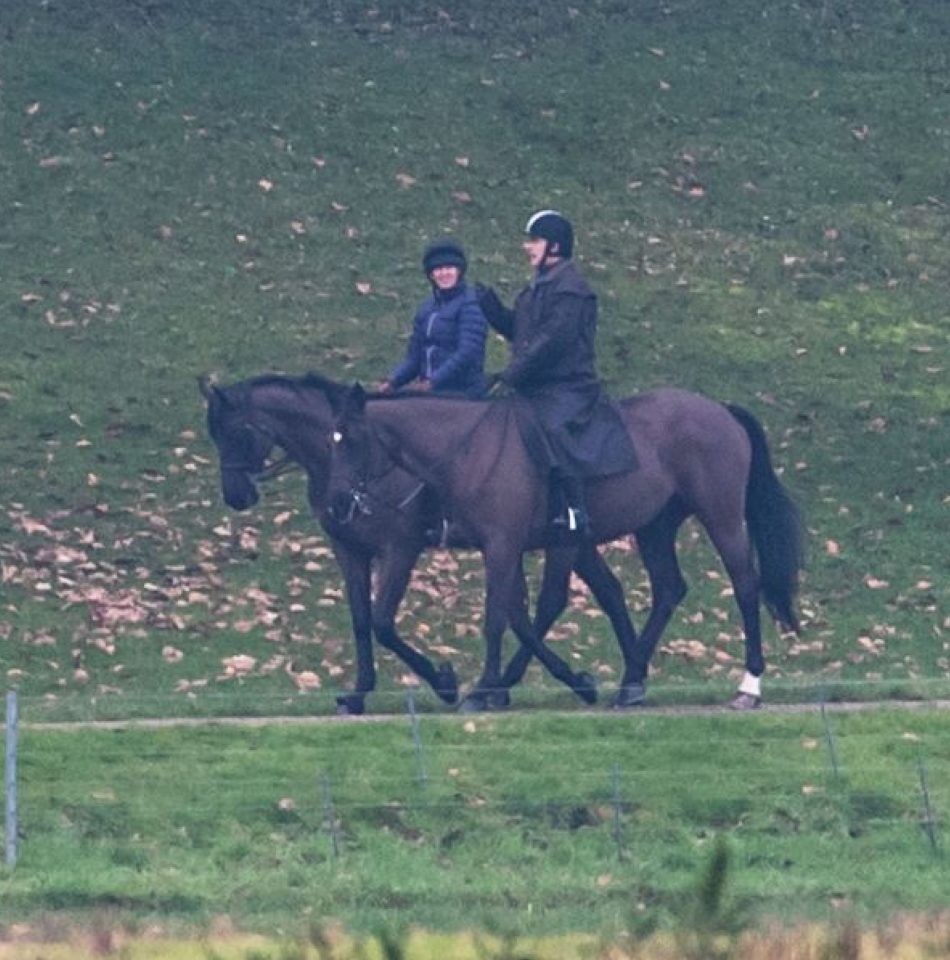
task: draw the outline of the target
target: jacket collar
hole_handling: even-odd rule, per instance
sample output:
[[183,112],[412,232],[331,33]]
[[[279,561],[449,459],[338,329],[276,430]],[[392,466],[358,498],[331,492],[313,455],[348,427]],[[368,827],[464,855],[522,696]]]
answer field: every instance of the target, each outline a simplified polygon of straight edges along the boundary
[[440,304],[450,302],[465,292],[466,285],[464,280],[460,280],[458,284],[449,290],[443,290],[438,288],[433,285],[433,298],[435,302]]
[[531,283],[532,287],[551,282],[563,273],[573,262],[569,259],[564,259],[552,266],[536,273]]

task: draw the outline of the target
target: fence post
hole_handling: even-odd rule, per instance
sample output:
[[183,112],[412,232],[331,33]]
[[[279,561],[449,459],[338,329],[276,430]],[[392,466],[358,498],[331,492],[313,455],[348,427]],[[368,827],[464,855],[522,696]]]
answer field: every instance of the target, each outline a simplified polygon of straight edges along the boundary
[[334,862],[340,858],[340,843],[337,830],[336,816],[332,796],[331,784],[329,774],[323,772],[320,776],[320,782],[323,799],[324,823],[329,835],[331,858]]
[[416,764],[416,778],[419,786],[425,786],[428,778],[426,769],[423,744],[421,739],[419,718],[416,709],[414,690],[410,687],[407,691],[407,707],[410,717]]
[[928,838],[932,852],[939,857],[941,853],[936,820],[931,802],[926,768],[922,752],[918,751],[918,774],[923,804],[923,812],[922,825]]
[[618,764],[614,764],[612,772],[613,792],[612,800],[613,804],[613,822],[612,835],[616,848],[618,861],[625,861],[626,855],[623,838],[622,817],[622,802],[620,782],[620,769]]
[[5,737],[6,741],[5,760],[5,860],[7,867],[11,868],[15,866],[17,855],[18,821],[17,772],[18,742],[18,703],[16,691],[8,691],[6,697],[6,720]]
[[824,700],[822,700],[820,707],[822,720],[833,773],[835,780],[839,779],[839,766],[834,734],[831,724],[826,712]]

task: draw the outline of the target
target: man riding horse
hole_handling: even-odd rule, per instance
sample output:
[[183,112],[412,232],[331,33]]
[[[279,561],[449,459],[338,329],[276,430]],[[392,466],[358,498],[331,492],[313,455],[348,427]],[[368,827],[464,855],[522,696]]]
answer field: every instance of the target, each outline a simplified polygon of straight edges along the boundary
[[627,432],[595,373],[595,338],[597,322],[597,298],[573,262],[574,231],[570,222],[556,210],[541,210],[528,219],[523,248],[536,275],[516,299],[513,309],[506,308],[491,288],[480,289],[480,304],[491,326],[512,342],[509,366],[493,380],[509,387],[526,401],[541,428],[525,433],[536,463],[549,479],[549,515],[555,536],[588,537],[590,532],[583,482],[635,469],[636,458]]

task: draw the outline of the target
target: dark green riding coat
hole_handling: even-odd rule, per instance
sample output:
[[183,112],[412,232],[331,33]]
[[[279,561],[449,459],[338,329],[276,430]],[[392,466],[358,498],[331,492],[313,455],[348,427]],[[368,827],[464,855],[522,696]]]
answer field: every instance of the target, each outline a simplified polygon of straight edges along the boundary
[[527,401],[541,424],[546,442],[529,444],[542,467],[558,468],[567,475],[583,479],[604,476],[636,469],[636,458],[627,431],[600,383],[595,366],[595,339],[597,323],[597,297],[569,259],[537,275],[530,285],[517,296],[513,309],[506,308],[491,290],[480,301],[490,325],[512,342],[510,363],[499,379]]

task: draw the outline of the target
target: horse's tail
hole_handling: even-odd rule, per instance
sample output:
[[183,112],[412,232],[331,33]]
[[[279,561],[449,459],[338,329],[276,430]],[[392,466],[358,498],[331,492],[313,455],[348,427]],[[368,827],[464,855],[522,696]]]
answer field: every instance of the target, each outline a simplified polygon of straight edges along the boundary
[[752,456],[746,495],[746,521],[758,559],[762,596],[770,612],[780,623],[797,633],[800,624],[794,608],[800,572],[804,565],[804,524],[800,510],[774,471],[765,432],[757,419],[743,407],[727,405],[732,416],[743,426],[751,442]]

